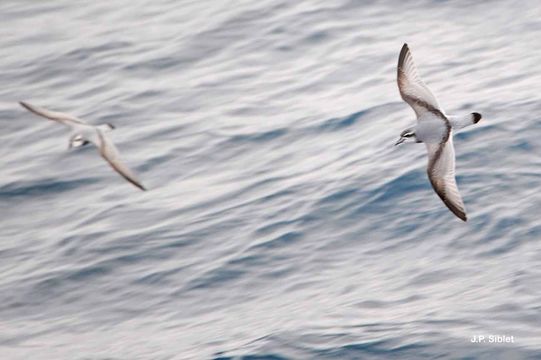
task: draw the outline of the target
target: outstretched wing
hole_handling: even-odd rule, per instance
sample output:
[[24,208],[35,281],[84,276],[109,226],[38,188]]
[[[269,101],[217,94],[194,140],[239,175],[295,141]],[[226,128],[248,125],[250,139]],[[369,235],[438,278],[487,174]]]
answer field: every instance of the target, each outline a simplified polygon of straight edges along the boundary
[[421,114],[427,111],[435,113],[442,113],[438,102],[435,96],[421,79],[419,76],[409,48],[407,44],[404,44],[400,52],[397,70],[397,80],[401,98],[412,107],[419,119]]
[[72,126],[75,124],[87,124],[82,120],[80,119],[65,113],[57,112],[50,111],[44,108],[38,107],[22,101],[20,101],[19,104],[31,112],[35,114],[60,123],[67,126]]
[[113,169],[128,181],[140,189],[145,191],[146,189],[140,182],[135,175],[127,166],[123,164],[120,158],[120,155],[114,144],[112,142],[102,131],[98,129],[97,134],[99,141],[97,145],[99,151],[101,156],[108,162]]
[[450,134],[448,141],[440,144],[426,144],[429,158],[429,162],[427,172],[431,183],[435,191],[447,207],[459,218],[464,221],[467,221],[465,207],[457,186],[455,176],[455,154],[452,139],[452,135]]

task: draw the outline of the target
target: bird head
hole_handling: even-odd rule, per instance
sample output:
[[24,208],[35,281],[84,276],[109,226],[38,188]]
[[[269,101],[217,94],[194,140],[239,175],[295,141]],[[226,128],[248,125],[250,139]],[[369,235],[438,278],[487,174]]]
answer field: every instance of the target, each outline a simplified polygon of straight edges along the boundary
[[401,144],[405,142],[417,142],[417,141],[414,129],[405,129],[401,134],[399,139],[398,140],[395,144],[395,146]]
[[90,143],[89,142],[89,141],[83,138],[80,134],[73,135],[70,139],[68,148],[70,149],[72,148],[76,148],[84,146]]

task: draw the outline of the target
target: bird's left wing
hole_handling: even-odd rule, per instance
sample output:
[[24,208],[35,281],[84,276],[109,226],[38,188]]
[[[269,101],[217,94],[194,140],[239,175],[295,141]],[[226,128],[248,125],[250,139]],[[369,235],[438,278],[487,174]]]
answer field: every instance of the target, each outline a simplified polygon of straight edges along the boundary
[[101,130],[97,129],[97,135],[98,139],[97,146],[101,156],[108,162],[113,169],[128,181],[140,189],[145,191],[146,189],[137,178],[135,174],[121,161],[119,153],[115,146],[112,142]]
[[427,172],[431,183],[435,191],[448,208],[459,218],[464,221],[467,221],[466,210],[461,196],[458,189],[455,177],[455,153],[451,133],[447,141],[440,144],[426,144],[429,157],[429,162]]

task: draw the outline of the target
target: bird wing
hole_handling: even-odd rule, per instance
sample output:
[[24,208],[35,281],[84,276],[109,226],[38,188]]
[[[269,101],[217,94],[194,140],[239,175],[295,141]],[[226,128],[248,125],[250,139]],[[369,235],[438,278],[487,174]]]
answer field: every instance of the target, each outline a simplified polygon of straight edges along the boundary
[[67,126],[72,126],[75,124],[87,124],[83,120],[67,114],[59,112],[55,112],[36,106],[30,104],[22,101],[20,101],[19,104],[31,112],[35,114],[46,118],[63,124]]
[[123,164],[120,158],[120,155],[114,144],[112,142],[101,130],[97,129],[96,131],[99,140],[97,144],[96,144],[99,150],[100,155],[108,162],[113,169],[128,181],[140,189],[145,191],[145,188],[140,182],[135,175],[127,166]]
[[399,57],[397,69],[397,81],[400,94],[403,100],[411,106],[415,112],[418,118],[425,112],[428,111],[441,114],[443,115],[438,102],[435,96],[421,79],[419,75],[409,48],[407,44],[404,44],[401,50]]
[[426,144],[429,158],[429,162],[427,172],[431,183],[435,191],[447,207],[459,218],[464,221],[467,221],[465,207],[457,186],[455,176],[455,153],[451,133],[447,141],[440,144]]

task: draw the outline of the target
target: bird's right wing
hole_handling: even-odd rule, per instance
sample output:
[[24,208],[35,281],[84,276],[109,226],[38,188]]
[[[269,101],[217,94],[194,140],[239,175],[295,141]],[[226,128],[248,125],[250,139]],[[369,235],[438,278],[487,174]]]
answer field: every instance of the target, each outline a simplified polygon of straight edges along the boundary
[[411,106],[419,119],[421,114],[427,111],[436,112],[441,112],[440,106],[435,96],[421,79],[419,75],[409,48],[407,44],[404,44],[400,52],[397,70],[397,81],[400,94],[403,100]]
[[146,189],[137,178],[135,174],[121,161],[119,153],[115,146],[112,142],[101,130],[97,129],[97,135],[99,140],[96,144],[101,155],[110,165],[113,169],[128,181],[140,189],[145,191]]
[[46,118],[63,124],[68,126],[72,126],[74,124],[86,124],[84,121],[71,115],[59,112],[55,112],[36,106],[30,104],[22,101],[20,101],[19,104],[31,112],[35,114]]
[[441,144],[426,144],[429,158],[429,162],[427,172],[431,183],[435,191],[447,207],[458,217],[463,221],[467,221],[465,207],[457,186],[455,176],[455,154],[452,139],[452,134],[450,134],[448,141]]

